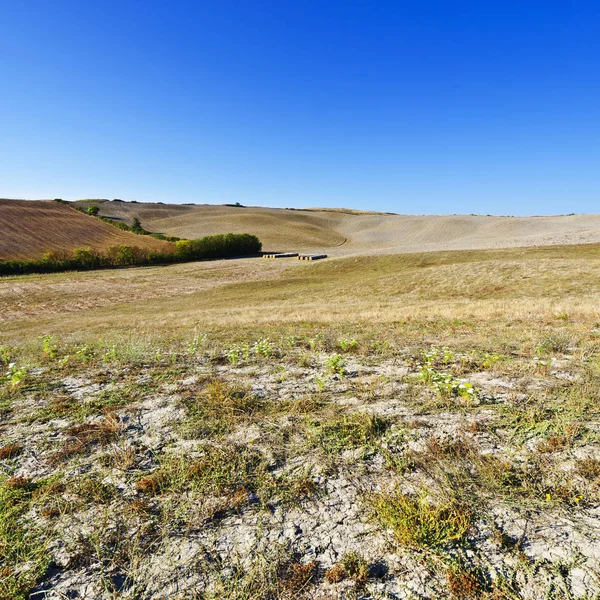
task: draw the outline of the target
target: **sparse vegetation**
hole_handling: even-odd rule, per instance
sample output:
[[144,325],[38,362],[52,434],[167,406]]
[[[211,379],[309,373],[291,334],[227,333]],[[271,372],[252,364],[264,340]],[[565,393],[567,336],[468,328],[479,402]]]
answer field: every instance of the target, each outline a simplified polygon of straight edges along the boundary
[[[0,348],[0,597],[25,598],[50,592],[67,597],[84,582],[95,597],[172,595],[168,586],[175,581],[182,596],[213,598],[306,598],[399,596],[410,588],[424,598],[594,598],[598,568],[593,550],[599,525],[595,508],[600,500],[600,448],[598,440],[600,364],[596,304],[590,300],[594,271],[577,272],[572,263],[594,263],[596,250],[590,249],[513,251],[378,258],[365,267],[351,259],[290,269],[264,260],[121,271],[33,276],[0,281],[0,291],[6,300]],[[448,277],[448,268],[470,272],[475,266],[482,279],[505,287],[465,303],[465,291]],[[571,283],[567,318],[546,262],[553,264],[553,276]],[[518,295],[503,261],[516,262],[533,277],[520,281]],[[369,304],[348,292],[363,276],[373,283]],[[323,292],[336,288],[343,309],[322,305]],[[449,375],[452,386],[439,389],[433,384],[440,373]],[[462,396],[455,382],[468,382],[477,391]],[[555,297],[554,303],[536,300],[541,288]],[[428,279],[427,290],[414,291],[419,277]],[[351,321],[372,306],[368,319]],[[546,553],[549,546],[560,552],[560,559]]]

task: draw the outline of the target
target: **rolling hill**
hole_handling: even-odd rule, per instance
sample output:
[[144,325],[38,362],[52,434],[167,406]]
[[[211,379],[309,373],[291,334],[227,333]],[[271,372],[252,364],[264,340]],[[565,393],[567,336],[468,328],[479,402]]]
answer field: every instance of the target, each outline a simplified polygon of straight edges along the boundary
[[[147,230],[190,239],[221,233],[249,233],[259,236],[266,251],[324,251],[331,255],[374,254],[388,254],[446,250],[462,250],[591,243],[600,243],[600,215],[572,215],[545,217],[505,217],[466,215],[425,216],[324,209],[303,210],[219,205],[186,205],[98,200],[82,200],[73,204],[84,207],[93,203],[100,207],[100,215],[130,224],[136,216]],[[0,200],[0,259],[26,259],[39,258],[47,251],[69,251],[81,246],[102,250],[112,245],[125,244],[154,249],[165,249],[166,243],[147,236],[141,236],[122,230],[75,210],[70,204],[48,201]]]
[[[100,208],[100,214],[130,223],[137,215],[146,229],[178,237],[193,238],[224,232],[255,234],[262,240],[264,250],[325,250],[330,254],[384,254],[444,250],[477,249],[600,242],[600,215],[573,215],[542,217],[509,217],[466,215],[425,216],[322,209],[301,210],[215,205],[188,205],[102,201],[94,201]],[[92,201],[79,201],[85,206]]]
[[0,259],[11,260],[39,259],[46,251],[71,251],[76,248],[84,247],[103,250],[110,246],[123,244],[158,250],[167,248],[169,244],[148,236],[142,236],[116,228],[93,217],[83,214],[67,204],[50,201],[0,200]]

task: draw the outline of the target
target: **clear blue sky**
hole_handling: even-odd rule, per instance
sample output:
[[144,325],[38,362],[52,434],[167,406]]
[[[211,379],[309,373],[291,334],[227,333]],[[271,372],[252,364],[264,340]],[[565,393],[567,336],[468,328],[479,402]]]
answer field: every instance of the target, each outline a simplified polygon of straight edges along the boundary
[[364,0],[196,2],[176,1],[0,0],[0,197],[63,198],[101,197],[170,202],[229,202],[273,206],[339,206],[409,213],[547,214],[600,211],[600,7],[598,2],[513,0],[416,2]]

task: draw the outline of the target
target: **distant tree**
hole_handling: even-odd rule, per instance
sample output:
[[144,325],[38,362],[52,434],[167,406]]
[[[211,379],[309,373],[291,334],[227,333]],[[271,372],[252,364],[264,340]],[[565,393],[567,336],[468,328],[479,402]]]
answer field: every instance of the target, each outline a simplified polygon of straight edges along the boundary
[[143,228],[139,219],[136,215],[133,219],[133,221],[131,226],[131,230],[137,233],[143,232]]
[[95,205],[89,205],[86,212],[88,213],[86,214],[93,216],[97,216],[99,212],[99,207]]

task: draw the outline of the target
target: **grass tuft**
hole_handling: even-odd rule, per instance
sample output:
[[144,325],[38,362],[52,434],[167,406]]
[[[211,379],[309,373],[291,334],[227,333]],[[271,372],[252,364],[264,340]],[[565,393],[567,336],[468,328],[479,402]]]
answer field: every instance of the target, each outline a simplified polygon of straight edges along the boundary
[[473,516],[468,507],[452,499],[434,505],[423,491],[418,498],[409,497],[398,490],[391,493],[376,494],[371,497],[371,504],[378,522],[392,532],[397,542],[402,546],[423,549],[432,549],[445,546],[463,539],[471,527]]

